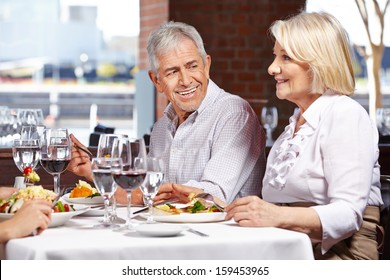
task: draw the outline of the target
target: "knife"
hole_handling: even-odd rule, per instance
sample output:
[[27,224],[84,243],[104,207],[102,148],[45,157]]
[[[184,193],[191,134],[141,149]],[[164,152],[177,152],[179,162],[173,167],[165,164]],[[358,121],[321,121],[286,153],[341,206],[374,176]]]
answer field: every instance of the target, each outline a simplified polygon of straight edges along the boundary
[[186,230],[194,234],[198,235],[202,237],[209,237],[209,235],[202,232],[196,230],[192,228],[189,228]]
[[[153,205],[153,206],[157,206],[165,204],[170,204],[175,203],[180,201],[176,199],[177,200],[168,201],[160,202]],[[135,211],[132,213],[133,215],[138,214],[145,211],[149,209],[149,208],[150,207],[146,206],[142,208],[136,211]]]

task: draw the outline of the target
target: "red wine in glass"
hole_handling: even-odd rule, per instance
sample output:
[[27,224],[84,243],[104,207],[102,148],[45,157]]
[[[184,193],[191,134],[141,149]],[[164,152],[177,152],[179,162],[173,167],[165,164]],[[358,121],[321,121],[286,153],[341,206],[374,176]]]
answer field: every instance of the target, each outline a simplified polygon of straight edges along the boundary
[[41,164],[45,170],[47,172],[51,174],[56,173],[62,173],[67,167],[70,161],[66,159],[62,160],[43,159],[41,159],[41,160]]
[[143,183],[146,176],[146,171],[134,171],[128,170],[130,171],[122,171],[113,173],[113,177],[116,183],[123,188],[128,191],[131,191],[139,187]]

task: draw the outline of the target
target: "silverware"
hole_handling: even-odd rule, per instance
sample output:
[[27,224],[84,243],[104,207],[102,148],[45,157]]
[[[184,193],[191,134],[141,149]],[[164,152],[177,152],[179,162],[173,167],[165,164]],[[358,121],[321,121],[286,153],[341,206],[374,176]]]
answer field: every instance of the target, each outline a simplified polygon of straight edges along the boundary
[[215,201],[213,196],[211,194],[207,193],[201,193],[197,194],[194,198],[200,198],[211,203],[215,205],[219,210],[224,211],[224,209],[225,207],[219,204]]
[[209,237],[209,235],[202,232],[196,230],[192,228],[189,228],[186,230],[194,234],[198,235],[202,237]]
[[104,209],[104,206],[100,205],[93,205],[95,206],[90,206],[90,209],[96,210],[100,210]]
[[58,201],[64,194],[68,189],[72,188],[74,187],[65,187],[67,188],[63,188],[60,192],[60,193],[53,201],[52,209],[54,209],[55,206]]
[[93,157],[92,151],[91,153],[88,149],[87,149],[80,146],[76,144],[73,144],[74,147],[85,152],[86,153],[91,157]]
[[[152,206],[157,206],[165,204],[169,204],[179,202],[179,200],[173,200],[171,201],[166,201],[155,204]],[[141,213],[149,209],[147,205],[146,207],[144,207],[136,211],[135,211],[132,213],[133,215]]]

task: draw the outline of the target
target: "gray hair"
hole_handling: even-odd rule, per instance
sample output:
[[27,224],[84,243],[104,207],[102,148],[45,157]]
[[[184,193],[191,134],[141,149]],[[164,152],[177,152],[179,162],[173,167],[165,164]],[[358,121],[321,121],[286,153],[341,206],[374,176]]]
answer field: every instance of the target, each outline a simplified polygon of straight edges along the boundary
[[150,70],[157,74],[159,67],[159,63],[158,56],[170,51],[179,45],[180,41],[184,39],[189,39],[193,41],[196,46],[203,61],[205,63],[207,55],[204,46],[203,41],[200,35],[196,29],[192,26],[181,22],[170,21],[162,25],[156,30],[151,33],[149,37],[148,42],[147,48]]

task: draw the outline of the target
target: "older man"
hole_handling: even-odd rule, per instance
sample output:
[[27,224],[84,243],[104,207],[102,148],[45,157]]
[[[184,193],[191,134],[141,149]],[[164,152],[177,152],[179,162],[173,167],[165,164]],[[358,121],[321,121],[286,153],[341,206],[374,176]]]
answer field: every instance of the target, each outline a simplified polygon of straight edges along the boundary
[[[205,51],[202,38],[194,27],[181,22],[168,22],[152,33],[149,38],[147,47],[150,66],[149,76],[159,93],[165,94],[170,102],[165,111],[164,116],[155,123],[151,134],[150,155],[161,157],[165,163],[165,183],[161,186],[158,199],[171,199],[174,195],[171,184],[180,184],[193,187],[211,193],[227,203],[232,202],[235,198],[250,195],[261,195],[261,184],[265,167],[265,137],[257,116],[247,102],[238,96],[226,92],[215,84],[209,77],[211,58]],[[134,191],[132,198],[132,203],[138,203],[143,200],[140,191]],[[116,194],[118,202],[123,202],[125,198],[125,193],[122,189]],[[77,166],[74,162],[69,169],[77,173]]]

